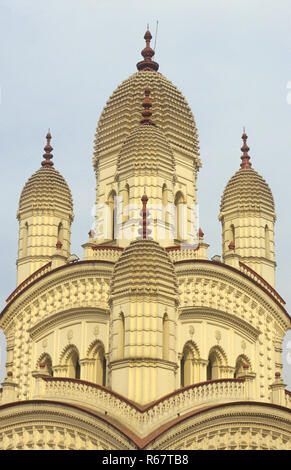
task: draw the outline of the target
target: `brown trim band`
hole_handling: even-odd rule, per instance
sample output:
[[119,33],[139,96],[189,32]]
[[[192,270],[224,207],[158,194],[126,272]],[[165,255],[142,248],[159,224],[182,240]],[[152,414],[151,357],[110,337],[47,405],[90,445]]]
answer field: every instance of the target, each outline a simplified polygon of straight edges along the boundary
[[13,402],[0,405],[0,410],[28,404],[28,405],[37,404],[52,404],[70,407],[71,408],[82,411],[107,423],[124,435],[128,439],[132,441],[139,449],[144,449],[145,447],[164,433],[176,425],[196,415],[199,415],[205,412],[225,407],[227,408],[232,407],[234,408],[238,406],[244,405],[248,407],[253,405],[254,406],[268,407],[286,412],[291,414],[291,409],[282,406],[264,402],[247,401],[231,402],[208,406],[189,412],[182,416],[178,417],[154,431],[144,438],[140,438],[135,434],[121,424],[111,420],[106,414],[104,416],[85,407],[65,402],[60,402],[53,400],[27,400],[25,401]]
[[55,272],[74,266],[82,264],[86,264],[103,263],[113,265],[115,264],[115,262],[106,260],[87,260],[85,261],[81,261],[73,263],[58,267],[39,277],[33,281],[28,285],[21,290],[11,301],[11,302],[6,305],[0,314],[0,318],[3,316],[6,311],[15,300],[24,292],[29,288],[34,285],[41,280]]

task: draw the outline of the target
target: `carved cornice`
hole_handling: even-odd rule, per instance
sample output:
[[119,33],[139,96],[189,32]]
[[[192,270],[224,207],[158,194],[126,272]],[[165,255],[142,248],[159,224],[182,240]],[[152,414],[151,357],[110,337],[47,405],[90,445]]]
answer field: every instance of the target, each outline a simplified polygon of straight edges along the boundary
[[93,320],[99,323],[107,323],[109,320],[109,311],[101,308],[87,307],[89,308],[81,307],[79,308],[71,308],[66,311],[61,311],[46,318],[37,323],[31,328],[28,331],[32,339],[36,340],[48,330],[52,328],[56,328],[57,326],[62,325],[66,322],[70,320]]
[[[191,412],[171,422],[166,428],[164,427],[154,432],[144,440],[144,449],[160,449],[173,448],[172,445],[177,446],[181,439],[191,438],[192,440],[202,432],[206,437],[208,431],[218,434],[220,430],[224,429],[235,428],[238,430],[242,427],[250,428],[252,426],[258,430],[267,428],[273,431],[285,434],[291,441],[291,410],[281,406],[268,403],[251,401],[245,402],[240,402],[219,404],[212,406],[207,406]],[[263,443],[260,433],[260,440],[262,445]]]
[[131,438],[131,431],[118,423],[112,421],[107,417],[84,407],[62,402],[50,400],[28,400],[26,401],[16,402],[5,404],[0,406],[0,413],[1,417],[0,432],[5,421],[5,428],[10,428],[14,425],[18,428],[21,426],[28,427],[35,423],[36,425],[39,423],[50,425],[50,423],[57,423],[63,428],[70,428],[75,429],[80,432],[85,432],[90,434],[91,438],[100,439],[113,449],[136,449],[135,443]]
[[39,297],[44,293],[48,293],[53,288],[63,284],[69,281],[83,280],[87,277],[94,278],[106,278],[111,279],[112,272],[114,267],[114,263],[109,261],[88,260],[59,267],[45,274],[34,281],[26,287],[9,302],[0,314],[0,324],[3,329],[4,321],[6,326],[7,324],[21,308],[24,308],[26,304],[32,301],[37,297]]
[[[58,423],[62,426],[75,429],[76,431],[89,433],[91,438],[107,442],[111,449],[173,449],[173,445],[177,446],[180,441],[190,437],[192,441],[202,432],[206,435],[210,431],[217,434],[221,430],[232,428],[240,429],[254,427],[259,433],[261,429],[282,434],[290,441],[291,437],[291,410],[277,405],[248,401],[225,403],[198,409],[177,417],[154,431],[144,438],[139,437],[123,425],[114,421],[107,415],[103,415],[78,405],[50,400],[32,400],[10,403],[0,406],[1,423],[0,430],[18,428],[41,424],[51,426],[51,422]],[[261,445],[263,442],[260,436]]]
[[242,335],[246,336],[253,342],[255,342],[261,333],[261,331],[242,319],[233,314],[232,315],[228,313],[209,307],[197,306],[191,307],[184,307],[180,309],[181,313],[180,312],[179,318],[182,322],[186,320],[208,320],[213,322],[221,323],[222,326],[228,326],[231,328],[237,329]]
[[178,280],[183,277],[187,276],[204,277],[209,277],[223,282],[237,288],[250,297],[254,297],[259,304],[264,307],[275,315],[285,330],[291,327],[291,319],[288,313],[282,304],[265,288],[253,279],[242,272],[231,266],[218,262],[206,260],[183,260],[175,263],[174,262]]

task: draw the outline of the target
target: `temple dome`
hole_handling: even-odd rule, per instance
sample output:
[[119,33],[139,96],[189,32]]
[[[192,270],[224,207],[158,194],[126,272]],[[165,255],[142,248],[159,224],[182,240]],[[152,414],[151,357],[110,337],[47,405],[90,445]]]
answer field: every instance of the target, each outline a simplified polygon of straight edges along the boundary
[[74,217],[73,210],[73,204],[72,195],[68,185],[62,175],[54,168],[52,160],[53,156],[50,152],[54,149],[50,146],[51,137],[50,131],[46,136],[47,142],[44,148],[45,154],[43,155],[44,159],[41,164],[41,168],[34,173],[27,181],[22,191],[19,202],[19,209],[17,215],[18,219],[22,213],[34,209],[59,210],[65,212],[70,216],[72,221]]
[[71,213],[71,217],[73,218],[73,202],[71,192],[68,185],[62,175],[57,170],[52,167],[42,167],[34,173],[27,181],[22,191],[19,202],[19,213],[32,209],[57,209]]
[[242,162],[241,167],[231,178],[227,184],[223,193],[221,200],[220,210],[221,210],[220,218],[227,212],[231,212],[232,210],[249,211],[262,211],[276,218],[275,211],[274,201],[272,193],[268,185],[261,175],[254,170],[250,161],[250,157],[248,153],[249,149],[247,142],[248,137],[244,131],[242,136],[243,144],[241,148],[243,154],[241,157]]
[[200,168],[198,135],[193,115],[189,106],[181,92],[166,78],[159,72],[152,70],[141,70],[128,78],[113,92],[101,114],[97,129],[94,150],[94,166],[97,170],[97,162],[103,155],[118,153],[126,138],[139,123],[140,119],[140,106],[144,96],[145,87],[150,87],[152,101],[154,105],[153,114],[153,121],[166,137],[173,151],[186,154],[193,157],[196,167]]
[[117,171],[119,175],[131,169],[137,171],[141,169],[150,172],[160,170],[173,174],[175,170],[175,165],[173,152],[167,140],[162,131],[153,125],[140,125],[133,130],[126,139],[118,156]]
[[111,298],[123,297],[125,295],[150,295],[148,296],[162,295],[173,298],[178,298],[177,282],[173,264],[167,252],[160,246],[158,242],[148,239],[133,240],[124,251],[117,262],[114,269],[111,287]]
[[269,213],[275,216],[275,211],[273,195],[268,185],[261,175],[260,175],[252,168],[245,168],[247,169],[240,168],[230,179],[226,186],[222,196],[220,209],[222,213],[233,209],[250,210],[261,210]]

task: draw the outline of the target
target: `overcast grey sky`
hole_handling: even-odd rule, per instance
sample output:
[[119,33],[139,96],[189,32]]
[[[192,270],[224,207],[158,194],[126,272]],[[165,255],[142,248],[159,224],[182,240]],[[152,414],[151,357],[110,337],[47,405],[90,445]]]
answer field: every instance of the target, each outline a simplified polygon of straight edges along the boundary
[[[1,199],[1,254],[2,274],[0,288],[2,306],[9,293],[15,288],[18,227],[16,213],[21,189],[30,175],[40,167],[47,128],[51,128],[55,166],[67,180],[73,194],[75,218],[72,236],[72,251],[82,257],[81,244],[87,241],[95,195],[95,184],[92,162],[94,133],[102,109],[115,88],[136,70],[135,63],[141,59],[140,52],[144,45],[143,35],[148,21],[153,34],[158,19],[159,27],[155,59],[160,63],[160,71],[182,91],[194,114],[200,137],[202,167],[198,179],[198,198],[200,209],[200,224],[205,234],[205,241],[210,244],[209,255],[221,254],[221,228],[218,219],[220,198],[227,181],[239,167],[242,127],[246,126],[253,166],[268,182],[275,198],[277,217],[276,230],[277,290],[291,308],[290,227],[291,167],[291,0],[176,0],[122,0],[0,0],[0,42],[1,130],[0,147],[2,166],[0,177]],[[291,365],[286,364],[287,344],[291,339],[291,330],[284,340],[284,379],[291,390]],[[2,336],[2,353],[0,357],[0,381],[3,377],[4,352]]]

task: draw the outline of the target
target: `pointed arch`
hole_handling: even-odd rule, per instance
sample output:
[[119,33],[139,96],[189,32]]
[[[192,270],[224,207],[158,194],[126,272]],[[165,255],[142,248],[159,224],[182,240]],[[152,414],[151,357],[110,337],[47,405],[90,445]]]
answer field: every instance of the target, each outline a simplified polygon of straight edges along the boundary
[[70,378],[75,378],[79,379],[81,376],[81,369],[80,365],[79,352],[76,346],[72,344],[68,344],[64,349],[61,355],[60,362],[60,364],[66,366],[66,376]]
[[268,225],[266,223],[264,230],[265,249],[265,257],[268,259],[270,259],[270,233]]
[[123,208],[122,206],[123,213],[123,220],[124,222],[128,220],[129,218],[129,212],[130,194],[130,189],[129,184],[126,184],[123,191]]
[[100,340],[96,340],[91,343],[88,349],[87,356],[89,359],[90,369],[88,373],[90,380],[96,384],[106,386],[106,364],[105,351],[104,344]]
[[167,313],[165,313],[163,319],[162,332],[163,330],[163,359],[165,360],[169,360],[169,319]]
[[123,312],[120,312],[118,323],[118,357],[121,359],[125,358],[124,357],[125,337],[125,320]]
[[162,204],[163,206],[167,206],[168,202],[168,191],[166,183],[164,183],[162,189]]
[[116,236],[116,211],[115,204],[116,192],[115,190],[111,190],[108,197],[108,202],[107,202],[109,209],[109,215],[108,226],[109,228],[108,233],[108,237],[112,240],[114,240]]
[[180,378],[182,387],[190,385],[199,382],[200,378],[200,355],[199,350],[196,344],[192,341],[188,341],[184,346],[181,359],[180,366],[180,370],[181,376]]
[[249,359],[246,355],[242,354],[237,357],[235,365],[234,378],[238,378],[243,375],[245,374],[245,370],[244,366],[248,364],[248,368],[247,369],[249,373],[251,370],[251,363]]
[[58,226],[57,242],[58,241],[59,241],[63,244],[64,239],[63,230],[63,224],[61,221]]
[[[39,358],[37,361],[36,368],[36,369],[46,373],[52,377],[53,377],[53,369],[51,356],[47,353],[43,353]],[[44,367],[41,367],[41,365],[44,365]]]
[[22,252],[22,256],[24,257],[28,255],[28,235],[29,229],[28,222],[26,222],[23,229],[23,239]]
[[166,224],[170,223],[169,222],[169,211],[167,210],[168,202],[168,189],[166,183],[164,183],[162,189],[162,202],[163,214],[163,218]]
[[235,228],[233,224],[231,224],[230,229],[230,242],[234,242],[233,243],[235,247],[236,242],[235,237],[236,236],[235,232]]
[[219,346],[215,346],[210,349],[208,357],[207,374],[207,380],[213,380],[221,378],[225,378],[226,374],[226,369],[228,365],[227,359],[224,349]]
[[187,225],[187,216],[186,209],[185,198],[182,192],[178,191],[175,196],[174,202],[175,206],[176,218],[175,222],[176,234],[176,238],[179,240],[183,240],[185,237],[185,225]]

